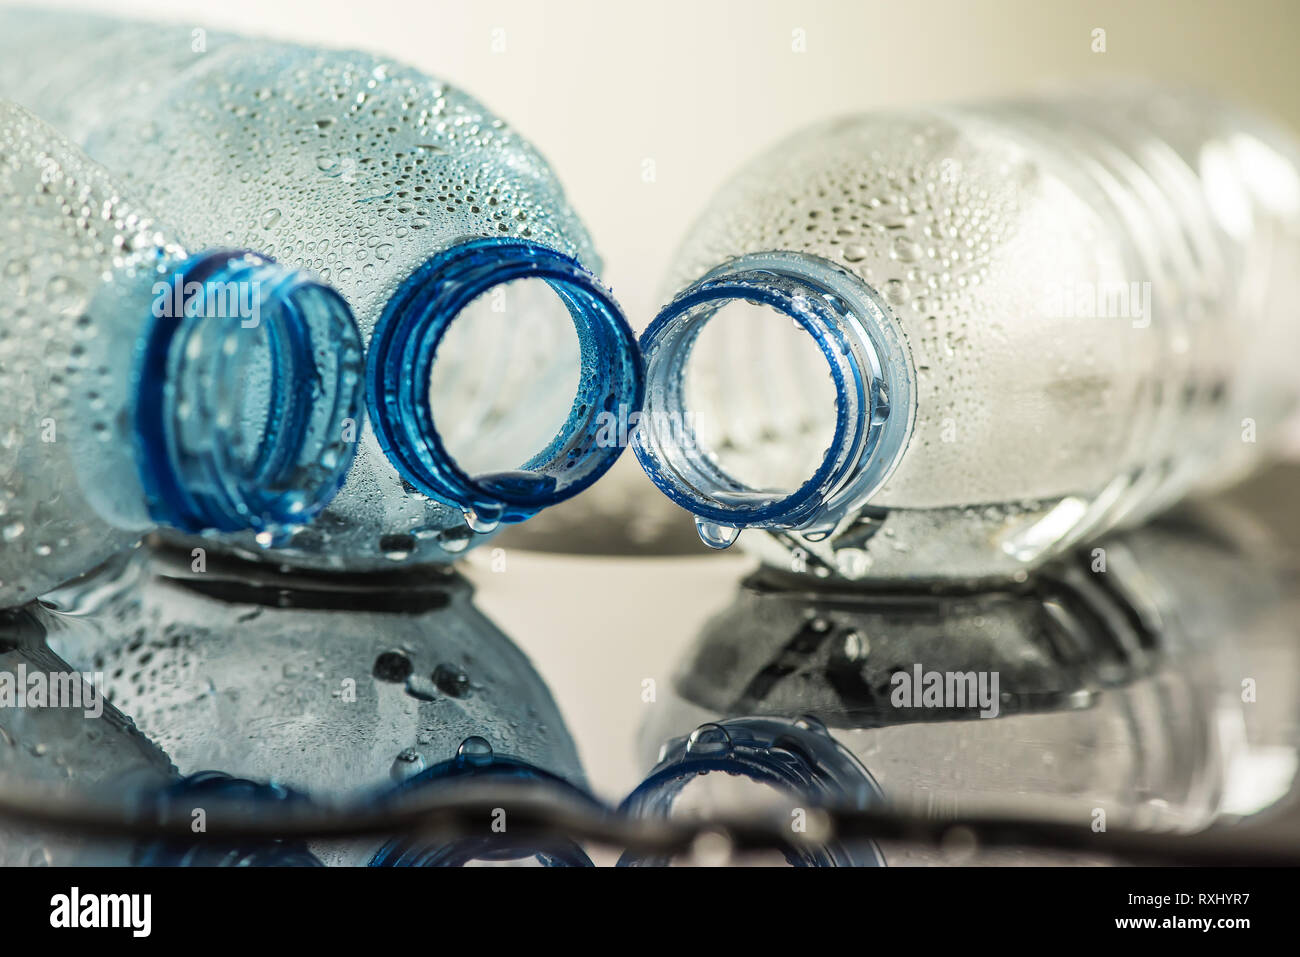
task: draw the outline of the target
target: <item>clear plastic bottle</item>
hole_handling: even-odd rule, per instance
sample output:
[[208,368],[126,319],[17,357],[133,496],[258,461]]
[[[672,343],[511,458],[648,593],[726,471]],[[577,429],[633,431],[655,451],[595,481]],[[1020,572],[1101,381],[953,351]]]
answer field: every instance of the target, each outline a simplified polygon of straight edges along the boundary
[[277,550],[277,560],[315,566],[388,567],[396,563],[447,559],[504,522],[519,521],[590,486],[622,451],[601,433],[608,420],[639,408],[643,381],[635,339],[611,295],[584,265],[599,265],[591,241],[546,162],[519,135],[466,94],[401,64],[365,53],[319,50],[167,26],[35,11],[0,12],[0,92],[66,123],[94,157],[122,174],[156,207],[172,213],[182,238],[198,242],[254,243],[286,263],[314,268],[336,285],[354,308],[367,348],[369,426],[363,434],[351,478],[322,520]]
[[820,568],[849,578],[1011,578],[1088,536],[1143,519],[1194,488],[1237,478],[1279,439],[1298,396],[1294,360],[1300,340],[1300,151],[1289,134],[1244,111],[1204,97],[1155,91],[1130,92],[863,115],[805,129],[746,167],[718,194],[691,231],[670,278],[678,294],[641,337],[647,363],[647,401],[635,451],[658,488],[696,515],[705,542],[724,547],[750,526],[771,532],[745,539],[777,566]]
[[[398,836],[384,843],[369,861],[371,867],[539,866],[546,867],[590,867],[595,866],[581,845],[560,831],[545,835],[511,830],[509,822],[510,802],[503,796],[494,816],[482,821],[478,830],[442,840],[419,834]],[[393,792],[379,799],[396,808],[407,798],[426,795],[431,791],[449,799],[464,788],[491,788],[495,785],[525,786],[530,796],[560,800],[600,815],[606,812],[597,800],[571,780],[528,761],[498,753],[485,738],[475,735],[462,741],[452,756],[397,784]]]
[[[60,630],[60,621],[36,603],[20,608],[0,611],[0,673],[4,686],[0,722],[0,784],[5,795],[23,795],[33,801],[60,801],[143,820],[165,808],[175,816],[188,816],[197,805],[217,813],[211,798],[251,815],[267,801],[299,800],[303,797],[276,786],[238,780],[214,771],[180,778],[169,758],[93,686],[94,674],[75,670],[48,647],[47,634]],[[7,866],[93,865],[320,866],[298,841],[221,843],[178,840],[140,840],[83,828],[62,829],[0,819],[0,864]]]
[[341,486],[353,457],[361,406],[362,366],[360,338],[345,301],[318,279],[245,251],[186,252],[148,214],[125,198],[116,181],[59,135],[19,107],[0,101],[0,393],[4,398],[0,429],[5,449],[0,471],[0,606],[13,607],[86,571],[160,524],[189,533],[242,533],[274,539],[313,519]]
[[[109,702],[96,701],[92,690],[79,673],[50,649],[46,641],[52,618],[37,603],[19,608],[0,610],[0,674],[4,674],[4,707],[0,707],[0,779],[6,794],[23,793],[53,798],[95,798],[119,803],[164,787],[177,776],[168,757]],[[0,866],[27,866],[120,863],[130,858],[130,843],[127,839],[109,840],[100,836],[33,827],[24,822],[0,819]],[[60,707],[50,707],[48,697],[41,706],[28,706],[27,693],[36,686],[30,676],[43,675],[47,688],[56,684],[50,677],[66,676],[71,680],[57,684],[79,694],[80,708],[71,706],[71,697]]]
[[[447,568],[435,576],[421,568],[378,573],[286,572],[232,556],[150,545],[118,557],[94,573],[42,597],[58,627],[48,640],[61,656],[82,670],[104,674],[107,697],[161,747],[185,775],[213,767],[245,779],[270,780],[329,802],[379,800],[399,783],[447,776],[426,772],[462,755],[472,769],[505,755],[582,789],[586,782],[575,746],[550,691],[525,654],[473,605],[470,583]],[[312,849],[326,864],[366,865],[381,841],[313,842]]]
[[[1097,850],[1076,860],[1106,861],[1106,826],[1191,832],[1293,803],[1299,795],[1300,711],[1297,707],[1295,617],[1300,594],[1296,548],[1259,530],[1294,479],[1294,470],[1270,491],[1253,490],[1273,503],[1255,517],[1234,508],[1182,508],[1136,531],[1113,534],[1090,549],[1046,565],[1026,583],[982,590],[863,588],[767,568],[745,580],[732,606],[709,622],[678,669],[672,690],[641,730],[644,763],[664,762],[663,741],[691,736],[715,769],[762,781],[751,755],[716,728],[756,714],[795,741],[780,751],[782,759],[813,753],[797,744],[814,731],[832,736],[879,786],[879,796],[894,806],[935,817],[1019,814],[1065,822],[1096,833]],[[964,700],[921,697],[917,675],[972,676],[980,690]],[[889,864],[945,863],[962,858],[932,848],[881,841]],[[1049,852],[989,848],[974,863],[1059,863],[1062,858]],[[820,778],[853,779],[842,757],[818,763]],[[715,798],[715,805],[733,812],[752,803],[752,791]],[[641,803],[664,805],[662,780]],[[908,678],[915,693],[899,696]]]

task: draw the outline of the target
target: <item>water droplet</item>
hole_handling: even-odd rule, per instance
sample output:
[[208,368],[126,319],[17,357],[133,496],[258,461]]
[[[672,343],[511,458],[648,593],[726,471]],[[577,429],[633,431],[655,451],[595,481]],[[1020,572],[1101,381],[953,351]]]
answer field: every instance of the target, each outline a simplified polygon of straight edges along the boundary
[[390,777],[396,782],[402,782],[424,771],[426,766],[423,756],[413,748],[406,748],[396,756],[390,770]]
[[485,507],[477,510],[473,509],[465,509],[463,513],[467,525],[474,533],[487,534],[495,530],[499,524],[500,514]]
[[439,664],[432,674],[432,679],[436,687],[445,694],[451,697],[460,698],[465,696],[470,688],[470,680],[467,674],[461,669],[445,664]]
[[907,285],[904,281],[897,279],[892,279],[885,283],[883,291],[886,299],[896,305],[900,305],[907,301],[910,296],[910,291]]
[[731,750],[732,744],[729,734],[724,727],[715,723],[706,723],[696,728],[689,737],[686,743],[686,753],[697,756],[706,755],[718,755],[727,753]]
[[413,670],[413,666],[408,656],[400,651],[386,651],[378,655],[374,663],[372,674],[376,679],[387,682],[404,682]]
[[731,546],[739,536],[740,529],[721,525],[696,517],[696,523],[697,531],[702,542],[711,548],[718,549],[725,549]]
[[394,561],[403,561],[416,549],[417,543],[414,536],[407,534],[385,534],[379,540],[379,551],[388,559]]
[[467,525],[460,525],[441,530],[436,534],[435,539],[438,546],[448,553],[457,554],[465,551],[474,533],[473,529]]
[[494,756],[493,748],[487,740],[479,736],[469,736],[461,743],[457,751],[457,760],[476,766],[482,766],[491,762]]
[[269,229],[277,223],[281,217],[281,211],[277,208],[273,208],[265,211],[260,218],[260,223],[263,229]]
[[908,237],[900,235],[893,242],[891,248],[891,254],[900,261],[911,262],[920,258],[922,251],[920,245]]
[[801,729],[825,735],[829,735],[829,730],[823,721],[815,715],[809,714],[802,714],[794,722],[795,726]]

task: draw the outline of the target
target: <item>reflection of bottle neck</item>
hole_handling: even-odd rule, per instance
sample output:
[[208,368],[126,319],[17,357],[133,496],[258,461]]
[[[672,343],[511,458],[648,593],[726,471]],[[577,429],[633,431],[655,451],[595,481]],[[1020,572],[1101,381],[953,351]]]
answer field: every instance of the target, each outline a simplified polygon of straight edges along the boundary
[[[407,836],[393,839],[378,850],[370,862],[373,867],[401,867],[464,866],[475,862],[500,863],[532,861],[544,867],[592,867],[592,861],[577,843],[562,835],[546,837],[513,834],[506,825],[507,808],[501,808],[500,827],[485,828],[484,833],[468,835],[440,843]],[[432,788],[451,790],[458,786],[508,781],[596,808],[600,805],[588,794],[562,778],[520,759],[496,754],[484,738],[473,736],[462,742],[453,758],[415,774],[400,783],[387,800],[398,800],[414,791],[422,791]]]
[[[306,805],[311,802],[306,795],[273,783],[262,784],[214,771],[205,771],[186,776],[146,798],[150,807],[174,820],[176,816],[191,817],[196,811],[203,810],[205,830],[208,824],[207,813],[210,805],[229,803],[232,814],[256,814],[258,808],[276,805]],[[216,866],[237,867],[260,866],[324,866],[300,840],[244,841],[238,844],[227,844],[209,840],[159,839],[139,842],[134,851],[132,863],[137,866]]]
[[332,498],[345,477],[355,449],[360,416],[361,344],[349,307],[331,288],[300,273],[246,252],[210,252],[136,271],[118,281],[128,284],[124,305],[137,309],[148,296],[147,322],[135,351],[131,415],[135,463],[153,521],[186,531],[268,531],[306,522]]
[[[672,816],[687,787],[713,772],[772,787],[792,800],[791,814],[795,820],[806,819],[809,809],[829,807],[865,810],[882,802],[881,792],[872,776],[850,752],[836,742],[824,724],[808,715],[791,720],[760,717],[744,717],[702,724],[687,736],[667,742],[653,771],[623,803],[623,812],[644,818],[666,818]],[[868,840],[841,840],[828,833],[824,839],[789,844],[782,852],[791,866],[880,866],[885,862],[875,842]],[[670,863],[665,857],[643,857],[629,852],[619,861],[620,866],[660,866]]]
[[[611,466],[622,448],[600,440],[606,416],[641,407],[642,375],[634,337],[613,297],[592,274],[573,259],[536,243],[517,239],[476,239],[458,243],[428,260],[409,277],[390,300],[374,329],[366,361],[371,420],[384,452],[407,481],[424,494],[463,510],[474,531],[487,531],[500,522],[519,521],[586,488]],[[576,329],[581,352],[580,386],[565,424],[543,450],[511,471],[470,476],[449,454],[433,418],[429,392],[436,352],[452,321],[480,295],[505,283],[528,278],[544,280],[567,307]]]
[[[640,339],[647,364],[647,399],[635,445],[639,460],[655,484],[677,503],[695,514],[705,542],[723,548],[745,527],[794,529],[814,540],[822,539],[884,483],[898,462],[910,436],[914,414],[914,378],[904,340],[889,310],[870,287],[838,266],[809,255],[786,251],[745,255],[716,268],[681,293],[663,309]],[[727,303],[740,300],[764,305],[788,316],[812,336],[829,366],[836,393],[836,431],[820,467],[796,491],[786,494],[749,487],[725,472],[710,453],[693,441],[681,442],[668,423],[691,426],[685,396],[685,369],[703,326]]]

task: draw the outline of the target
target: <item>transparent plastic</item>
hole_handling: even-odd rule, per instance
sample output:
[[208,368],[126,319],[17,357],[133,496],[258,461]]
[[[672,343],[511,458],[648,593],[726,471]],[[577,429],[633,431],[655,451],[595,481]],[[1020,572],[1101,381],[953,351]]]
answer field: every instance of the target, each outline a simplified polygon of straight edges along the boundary
[[[639,407],[643,383],[635,339],[615,302],[590,270],[599,266],[591,241],[545,161],[517,133],[464,93],[399,63],[359,52],[322,51],[176,27],[34,11],[0,12],[0,93],[59,118],[97,160],[118,171],[156,208],[167,210],[187,242],[255,245],[285,263],[319,270],[352,304],[369,352],[370,426],[362,431],[353,475],[321,520],[278,548],[275,559],[313,566],[390,567],[396,563],[447,560],[499,527],[580,492],[608,468],[622,450],[599,436],[606,419]],[[570,324],[577,335],[576,349],[563,344]],[[108,62],[132,67],[104,71]]]
[[[137,549],[41,599],[54,623],[47,642],[75,668],[104,674],[104,692],[186,775],[214,767],[240,778],[274,782],[325,803],[398,799],[394,787],[440,786],[458,757],[471,769],[509,760],[582,789],[586,781],[574,744],[550,691],[525,654],[474,606],[469,582],[447,569],[431,576],[427,568],[370,575],[271,571],[266,563],[155,546]],[[310,848],[328,866],[369,864],[383,841],[312,841]],[[437,849],[418,844],[409,851],[419,857]]]
[[158,525],[203,534],[242,532],[274,539],[313,519],[342,485],[356,446],[347,436],[361,418],[361,343],[346,302],[319,280],[247,252],[211,250],[190,255],[146,213],[126,199],[114,180],[53,130],[17,106],[0,101],[0,393],[5,397],[0,426],[5,452],[0,463],[0,606],[13,607],[88,570]]
[[[1273,539],[1238,509],[1198,507],[1172,513],[1137,531],[1114,534],[1092,548],[1045,566],[1026,583],[982,590],[863,588],[765,568],[744,581],[732,605],[707,624],[677,669],[671,697],[660,702],[642,730],[641,755],[647,765],[681,753],[681,736],[713,744],[712,769],[751,777],[744,748],[716,732],[747,716],[761,716],[767,727],[786,727],[806,765],[808,729],[830,736],[879,784],[878,800],[924,815],[1030,815],[1093,828],[1098,853],[1083,852],[1077,862],[1105,860],[1107,827],[1190,832],[1293,804],[1300,791],[1300,710],[1296,706],[1297,550]],[[976,855],[881,841],[882,856],[891,864],[1061,862],[1041,852],[1007,850]],[[900,674],[913,681],[918,674],[970,675],[991,693],[980,700],[906,695]],[[753,801],[753,790],[715,795],[714,808],[736,811]],[[823,775],[846,766],[842,758],[816,762]],[[784,807],[802,806],[796,790]]]
[[[768,530],[744,539],[772,564],[859,579],[967,579],[1015,577],[1079,541],[1143,519],[1195,488],[1227,483],[1250,469],[1282,436],[1299,391],[1292,361],[1300,344],[1300,153],[1290,135],[1255,116],[1205,97],[1149,90],[859,116],[804,130],[745,168],[709,205],[688,237],[669,279],[678,294],[641,337],[647,363],[647,399],[635,449],[648,474],[674,501],[695,513],[705,542],[725,547],[746,527]],[[740,303],[752,313],[705,349],[705,325]],[[772,479],[810,451],[815,456],[791,489]],[[788,334],[790,318],[811,336],[814,348],[794,349]],[[835,400],[819,403],[829,370]],[[763,321],[758,305],[787,318]]]

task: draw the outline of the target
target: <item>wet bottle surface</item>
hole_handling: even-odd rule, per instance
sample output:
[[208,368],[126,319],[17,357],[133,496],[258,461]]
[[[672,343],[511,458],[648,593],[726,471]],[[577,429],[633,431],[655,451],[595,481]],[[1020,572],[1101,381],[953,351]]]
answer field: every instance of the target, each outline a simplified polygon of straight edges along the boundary
[[241,250],[187,252],[168,231],[128,198],[108,173],[22,108],[0,102],[0,203],[5,208],[0,246],[0,386],[5,453],[0,461],[0,606],[13,607],[89,569],[159,525],[200,534],[245,532],[275,538],[312,519],[341,486],[356,447],[345,433],[361,416],[361,347],[351,313],[337,293],[313,277]]
[[660,489],[697,516],[707,542],[726,546],[743,527],[769,530],[743,538],[777,567],[817,567],[848,578],[1012,578],[1085,538],[1144,519],[1197,486],[1230,482],[1276,444],[1296,400],[1296,380],[1285,359],[1297,351],[1296,278],[1300,256],[1300,154],[1292,138],[1256,117],[1203,97],[1147,92],[869,115],[828,123],[801,132],[743,169],[703,212],[678,257],[669,288],[682,290],[641,339],[648,359],[647,428],[637,442],[638,457]]
[[[349,482],[320,521],[277,549],[278,558],[302,565],[384,568],[398,563],[448,560],[505,522],[518,521],[589,486],[622,450],[599,436],[606,419],[640,405],[641,375],[633,336],[611,296],[587,269],[599,266],[590,239],[545,161],[520,136],[473,99],[440,81],[381,57],[206,34],[198,52],[188,29],[19,11],[5,14],[0,92],[60,117],[98,160],[119,171],[150,201],[172,212],[182,236],[192,241],[256,242],[279,260],[319,270],[353,305],[368,351],[369,418]],[[115,60],[139,67],[77,103],[96,64]]]

